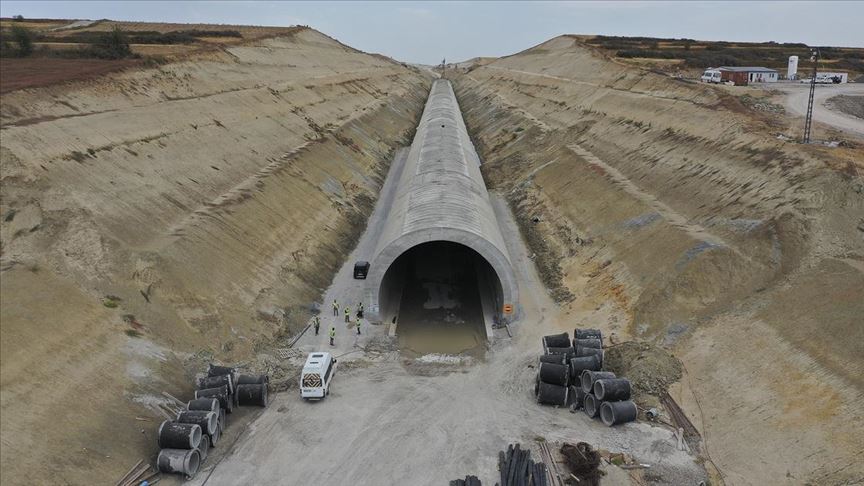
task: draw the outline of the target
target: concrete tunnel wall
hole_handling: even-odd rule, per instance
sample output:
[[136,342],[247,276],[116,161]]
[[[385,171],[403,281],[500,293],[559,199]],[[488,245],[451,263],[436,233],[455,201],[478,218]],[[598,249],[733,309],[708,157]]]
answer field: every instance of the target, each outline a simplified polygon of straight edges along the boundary
[[426,242],[447,241],[461,244],[475,251],[489,263],[500,281],[501,302],[497,302],[496,315],[512,318],[513,314],[504,314],[505,307],[517,312],[518,288],[510,257],[506,247],[480,171],[480,160],[468,135],[453,89],[448,80],[436,80],[433,85],[398,183],[394,199],[379,239],[367,278],[366,291],[370,319],[377,320],[391,319],[392,316],[383,315],[381,288],[387,271],[398,257],[411,248]]

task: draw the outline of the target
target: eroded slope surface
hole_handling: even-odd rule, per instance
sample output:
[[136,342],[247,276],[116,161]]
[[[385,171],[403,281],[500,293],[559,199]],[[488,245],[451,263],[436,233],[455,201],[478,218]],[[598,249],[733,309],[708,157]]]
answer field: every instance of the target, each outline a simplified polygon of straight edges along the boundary
[[460,104],[482,158],[489,188],[507,195],[547,286],[559,302],[567,304],[576,322],[603,327],[622,336],[652,340],[672,348],[684,363],[685,375],[675,394],[703,435],[703,448],[731,484],[764,484],[782,476],[827,485],[861,477],[862,395],[864,384],[864,183],[858,174],[864,170],[864,156],[860,148],[825,149],[783,142],[771,133],[770,120],[755,116],[723,90],[686,82],[619,64],[564,35],[518,54],[454,74]]
[[119,476],[140,458],[149,458],[156,448],[154,434],[160,418],[154,407],[166,390],[181,396],[191,395],[190,371],[211,357],[228,362],[253,359],[257,350],[272,346],[307,319],[309,306],[327,285],[364,224],[395,148],[409,143],[428,91],[429,79],[399,63],[353,50],[315,31],[302,28],[291,36],[258,40],[156,68],[120,73],[88,82],[10,93],[2,98],[2,344],[2,482],[48,482],[59,477],[77,485]]

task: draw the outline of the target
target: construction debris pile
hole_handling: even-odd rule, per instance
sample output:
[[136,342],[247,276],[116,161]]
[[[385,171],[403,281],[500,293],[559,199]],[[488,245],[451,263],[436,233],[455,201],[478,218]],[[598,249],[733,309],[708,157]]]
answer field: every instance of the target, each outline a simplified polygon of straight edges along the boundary
[[542,340],[545,353],[540,358],[539,368],[535,382],[535,395],[539,403],[560,406],[570,406],[573,412],[581,408],[592,418],[600,417],[607,427],[636,420],[637,408],[631,398],[631,382],[624,378],[617,378],[614,373],[603,370],[603,341],[601,331],[594,329],[574,329],[574,338],[571,343],[568,333],[544,336]]
[[585,486],[596,486],[600,484],[601,472],[599,468],[601,461],[600,455],[590,444],[583,442],[578,442],[576,445],[565,443],[559,449],[570,472],[577,479],[577,484]]
[[235,406],[259,406],[266,407],[269,381],[268,375],[238,375],[235,368],[210,364],[206,376],[198,377],[194,399],[185,404],[177,400],[176,419],[163,421],[158,430],[158,443],[161,450],[157,457],[157,469],[164,473],[182,474],[191,479],[197,472],[209,453],[209,449],[216,446],[226,426],[226,414],[233,412]]

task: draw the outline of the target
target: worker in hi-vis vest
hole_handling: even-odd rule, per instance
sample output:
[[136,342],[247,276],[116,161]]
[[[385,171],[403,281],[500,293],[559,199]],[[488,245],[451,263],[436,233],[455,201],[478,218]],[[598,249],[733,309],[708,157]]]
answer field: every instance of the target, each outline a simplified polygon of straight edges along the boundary
[[331,326],[329,333],[330,346],[334,346],[334,341],[336,333],[336,331],[335,326]]
[[364,310],[362,302],[360,302],[358,306],[357,315],[358,319],[363,317]]
[[334,316],[338,316],[339,308],[337,301],[334,298],[332,305],[333,310],[333,314]]
[[361,325],[362,321],[359,317],[356,321],[356,325],[357,335],[360,335],[361,333]]
[[350,308],[346,306],[344,312],[345,323],[350,323]]
[[320,323],[320,318],[319,316],[315,316],[313,321],[315,333],[316,336],[319,335]]

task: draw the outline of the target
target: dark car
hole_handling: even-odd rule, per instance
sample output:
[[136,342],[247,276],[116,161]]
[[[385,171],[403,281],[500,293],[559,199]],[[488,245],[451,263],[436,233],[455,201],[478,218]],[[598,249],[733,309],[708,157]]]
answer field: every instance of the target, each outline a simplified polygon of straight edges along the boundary
[[365,261],[359,261],[355,263],[353,275],[354,279],[366,279],[370,267],[370,263]]

